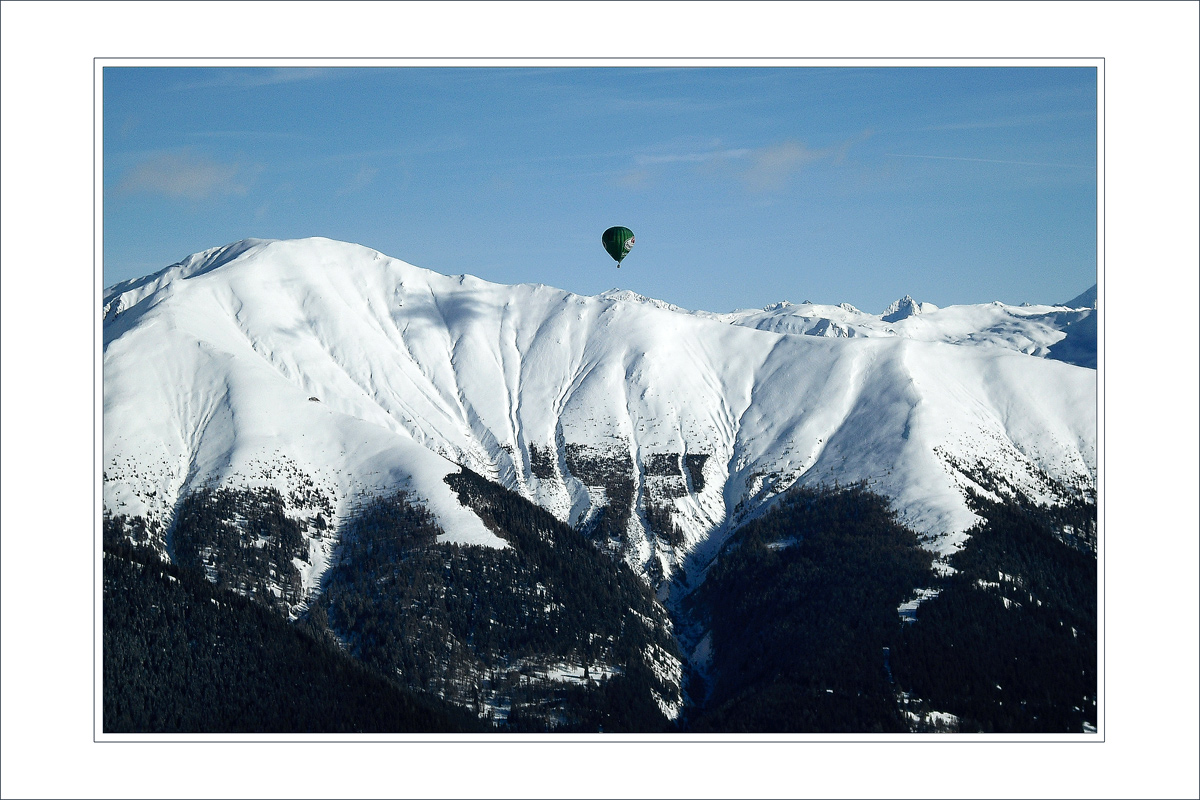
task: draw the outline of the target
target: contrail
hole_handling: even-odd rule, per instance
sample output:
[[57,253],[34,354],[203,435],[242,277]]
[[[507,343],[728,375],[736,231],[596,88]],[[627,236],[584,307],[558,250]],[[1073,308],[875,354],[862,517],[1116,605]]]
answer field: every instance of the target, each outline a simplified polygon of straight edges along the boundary
[[1004,164],[1057,167],[1087,169],[1093,165],[1064,164],[1058,163],[1003,160],[976,158],[908,154],[884,154],[890,157],[897,157],[942,160],[950,160]]

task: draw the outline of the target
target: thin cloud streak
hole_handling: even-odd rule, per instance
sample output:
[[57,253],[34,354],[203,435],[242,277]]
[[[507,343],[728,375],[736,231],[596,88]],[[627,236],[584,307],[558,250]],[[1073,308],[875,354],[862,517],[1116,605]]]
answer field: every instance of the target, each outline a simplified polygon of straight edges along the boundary
[[274,139],[313,140],[313,137],[307,135],[289,131],[224,130],[213,130],[211,131],[188,131],[186,135],[196,138],[207,138],[220,139],[227,138],[240,140],[245,139]]
[[748,156],[752,151],[748,149],[730,149],[719,151],[655,155],[645,155],[637,157],[637,163],[644,165],[667,163],[700,163],[715,160],[741,158]]
[[1069,110],[1035,115],[1014,116],[985,120],[977,120],[920,127],[913,130],[920,132],[995,129],[999,128],[1020,127],[1043,125],[1077,119],[1094,118],[1094,113],[1089,110]]
[[183,151],[159,153],[150,157],[134,167],[126,174],[119,187],[123,192],[158,194],[170,197],[200,200],[219,195],[246,194],[248,190],[247,182],[238,178],[244,172],[240,164],[222,163],[187,150]]
[[332,76],[337,71],[333,68],[303,68],[299,67],[263,68],[250,67],[233,70],[225,70],[218,72],[217,77],[207,80],[203,80],[180,84],[170,87],[174,91],[183,91],[214,88],[248,89],[327,78]]
[[[729,176],[741,181],[746,190],[756,194],[782,191],[805,168],[817,162],[841,163],[856,140],[846,140],[824,148],[815,149],[796,139],[787,139],[763,147],[717,149],[714,141],[707,150],[679,147],[676,152],[637,155],[635,159],[635,167],[623,174],[619,181],[625,186],[643,186],[651,180],[651,174],[645,168],[676,164],[692,164],[711,174]],[[858,139],[865,139],[871,135],[865,131]]]
[[907,154],[901,154],[887,153],[887,157],[958,161],[988,163],[1034,166],[1044,166],[1077,169],[1091,169],[1095,165],[1065,164],[1061,163],[990,159],[978,158]]

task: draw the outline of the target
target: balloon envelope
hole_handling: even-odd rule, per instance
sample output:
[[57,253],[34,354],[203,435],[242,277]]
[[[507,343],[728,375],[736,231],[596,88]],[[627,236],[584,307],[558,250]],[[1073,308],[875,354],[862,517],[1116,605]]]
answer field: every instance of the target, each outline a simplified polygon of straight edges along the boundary
[[607,229],[602,235],[602,242],[605,249],[612,258],[617,261],[618,266],[627,255],[634,244],[634,233],[629,229],[622,226],[617,226]]

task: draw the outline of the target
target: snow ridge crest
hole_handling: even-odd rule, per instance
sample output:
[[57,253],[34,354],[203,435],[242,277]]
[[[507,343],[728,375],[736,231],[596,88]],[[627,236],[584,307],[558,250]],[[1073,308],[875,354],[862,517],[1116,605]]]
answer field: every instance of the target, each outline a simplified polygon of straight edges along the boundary
[[886,308],[881,319],[886,322],[896,322],[922,313],[921,304],[917,303],[911,296],[906,294],[903,298],[895,301]]

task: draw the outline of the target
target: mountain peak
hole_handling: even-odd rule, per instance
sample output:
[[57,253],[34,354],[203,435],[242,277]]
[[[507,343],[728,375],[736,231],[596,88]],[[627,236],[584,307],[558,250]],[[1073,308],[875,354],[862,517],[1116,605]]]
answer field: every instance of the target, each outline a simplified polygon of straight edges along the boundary
[[885,309],[882,318],[884,322],[896,322],[922,313],[921,304],[915,301],[911,296],[906,294],[903,298],[895,301]]
[[1094,285],[1079,295],[1060,305],[1073,309],[1082,308],[1089,308],[1096,309],[1098,305],[1098,284]]
[[631,290],[613,288],[596,295],[597,299],[627,302],[651,306],[671,311],[684,312],[685,310],[668,302],[647,297]]

